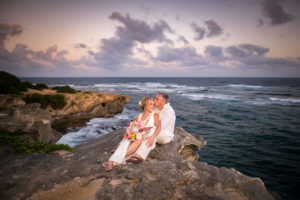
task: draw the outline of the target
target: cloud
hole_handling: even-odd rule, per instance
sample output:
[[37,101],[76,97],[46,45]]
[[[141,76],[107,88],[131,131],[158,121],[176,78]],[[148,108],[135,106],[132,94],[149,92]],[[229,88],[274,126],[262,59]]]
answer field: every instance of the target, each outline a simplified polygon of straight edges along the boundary
[[258,19],[257,22],[257,27],[262,27],[264,24],[264,20],[262,19]]
[[87,45],[82,43],[77,43],[79,44],[75,44],[75,48],[81,48],[86,49],[87,47]]
[[211,45],[207,46],[205,48],[205,55],[208,56],[223,56],[223,51],[222,47],[215,46]]
[[124,16],[117,12],[113,12],[110,17],[110,19],[115,20],[121,23],[123,25],[117,26],[114,36],[110,38],[101,40],[101,48],[96,52],[90,52],[88,53],[94,57],[95,63],[92,65],[104,68],[110,70],[116,70],[128,63],[126,62],[142,63],[146,63],[139,60],[132,58],[133,53],[133,49],[137,42],[144,44],[152,42],[158,42],[173,43],[165,36],[165,32],[173,33],[173,31],[170,27],[165,21],[161,20],[158,22],[153,24],[152,26],[141,20],[131,18],[129,14],[127,14]]
[[148,43],[153,41],[166,42],[171,42],[165,37],[164,32],[164,31],[173,32],[169,25],[165,22],[166,21],[161,20],[157,23],[155,23],[152,27],[143,21],[139,20],[133,19],[128,15],[124,16],[117,12],[113,12],[111,16],[110,15],[110,19],[115,20],[116,20],[122,23],[125,27],[121,26],[117,27],[116,35],[123,39],[128,39],[132,41],[137,41],[143,43]]
[[237,69],[244,70],[248,68],[255,68],[259,70],[272,69],[278,69],[288,67],[296,68],[300,68],[300,64],[299,59],[287,58],[281,58],[267,57],[266,55],[269,49],[261,46],[250,44],[240,44],[226,47],[216,46],[210,45],[206,46],[204,51],[204,55],[197,53],[195,48],[193,47],[174,48],[166,46],[162,46],[158,48],[158,54],[153,59],[159,62],[158,65],[163,64],[166,66],[176,63],[178,67],[183,67],[206,68],[207,70],[212,69]]
[[21,44],[16,44],[14,48],[10,52],[4,47],[4,43],[9,37],[13,37],[22,34],[23,30],[22,25],[2,23],[0,26],[0,35],[1,40],[0,45],[0,69],[19,75],[31,76],[40,74],[41,73],[49,75],[57,73],[61,73],[69,70],[74,69],[74,64],[72,61],[68,61],[65,57],[66,54],[68,54],[68,51],[64,50],[59,51],[56,45],[51,46],[44,51],[34,51],[30,49],[27,45]]
[[183,36],[181,34],[178,38],[179,43],[180,42],[183,42],[185,44],[189,44],[188,40]]
[[264,56],[269,50],[269,48],[266,48],[255,45],[249,44],[241,44],[237,46],[230,46],[225,49],[226,52],[233,57],[238,57],[243,58],[241,57],[256,56]]
[[165,46],[161,46],[163,47],[159,47],[157,56],[155,59],[161,62],[165,63],[174,62],[178,62],[180,66],[185,67],[193,67],[198,66],[206,64],[205,63],[202,56],[197,53],[195,47],[172,48]]
[[191,26],[194,31],[196,34],[195,38],[193,39],[197,41],[199,40],[202,40],[204,37],[205,33],[205,29],[201,27],[195,23],[192,23]]
[[281,25],[287,23],[288,23],[294,20],[294,16],[286,12],[281,5],[279,5],[277,0],[265,0],[262,2],[263,14],[266,18],[267,18],[271,20],[271,25]]
[[195,23],[191,23],[191,27],[196,34],[196,35],[194,38],[195,41],[198,41],[204,39],[204,37],[209,37],[207,38],[216,37],[223,34],[223,29],[213,20],[207,20],[203,23],[205,23],[205,28],[200,26],[199,25]]
[[215,37],[221,35],[223,33],[223,29],[214,21],[212,20],[209,20],[205,21],[205,24],[208,30],[207,38],[208,37]]
[[0,23],[0,45],[3,46],[4,46],[4,41],[10,36],[15,36],[20,35],[23,31],[23,27],[21,25],[15,24]]

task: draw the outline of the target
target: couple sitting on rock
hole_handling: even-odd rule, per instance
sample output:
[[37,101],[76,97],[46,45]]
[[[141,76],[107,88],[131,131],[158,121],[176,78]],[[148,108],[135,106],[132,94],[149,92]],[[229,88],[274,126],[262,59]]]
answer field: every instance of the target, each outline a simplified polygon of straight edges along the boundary
[[166,144],[172,141],[174,136],[174,129],[176,117],[173,109],[168,102],[169,98],[167,94],[162,93],[158,93],[155,99],[148,97],[144,97],[139,103],[139,108],[143,110],[143,112],[136,116],[134,120],[130,123],[127,126],[126,132],[122,140],[117,148],[109,159],[109,160],[103,163],[106,171],[108,171],[112,169],[114,165],[121,164],[128,162],[134,162],[132,163],[140,162],[146,159],[150,151],[154,149],[157,143],[162,144]]

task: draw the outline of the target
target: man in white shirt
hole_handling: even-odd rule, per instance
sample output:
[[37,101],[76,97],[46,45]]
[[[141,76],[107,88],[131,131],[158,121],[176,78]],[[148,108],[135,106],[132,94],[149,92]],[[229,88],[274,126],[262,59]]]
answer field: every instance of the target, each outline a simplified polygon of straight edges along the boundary
[[156,142],[160,144],[166,144],[172,141],[174,136],[174,130],[176,117],[173,109],[168,102],[169,98],[167,94],[162,93],[158,93],[155,99],[154,100],[155,107],[157,108],[156,110],[159,115],[159,116],[161,123],[161,130],[157,137],[156,138]]

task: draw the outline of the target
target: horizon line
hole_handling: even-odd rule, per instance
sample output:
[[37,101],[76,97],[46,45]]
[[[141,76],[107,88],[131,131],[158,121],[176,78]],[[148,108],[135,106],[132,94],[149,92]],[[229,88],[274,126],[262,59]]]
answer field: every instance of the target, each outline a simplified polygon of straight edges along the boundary
[[183,77],[177,76],[171,76],[165,77],[153,76],[64,76],[66,77],[62,76],[19,76],[19,78],[300,78],[300,77],[279,76],[273,76],[275,77],[267,76],[231,76],[233,77],[227,76],[223,76],[225,77],[219,76],[181,76]]

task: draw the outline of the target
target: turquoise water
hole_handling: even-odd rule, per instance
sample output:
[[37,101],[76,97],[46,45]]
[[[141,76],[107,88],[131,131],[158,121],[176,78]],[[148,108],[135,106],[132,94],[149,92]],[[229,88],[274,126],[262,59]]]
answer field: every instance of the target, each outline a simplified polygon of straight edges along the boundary
[[300,171],[299,167],[300,157],[300,79],[270,78],[25,78],[34,83],[45,83],[52,86],[57,85],[71,85],[74,89],[126,94],[131,96],[131,100],[122,113],[110,119],[97,118],[92,120],[82,129],[68,133],[60,141],[75,146],[92,138],[98,137],[112,130],[122,127],[139,112],[137,108],[137,102],[144,96],[154,96],[158,92],[168,92],[177,117],[176,126],[181,126],[192,134],[202,135],[208,143],[199,153],[201,161],[221,167],[234,168],[249,176],[260,177],[264,182],[267,188],[278,193],[285,199],[299,199]]

